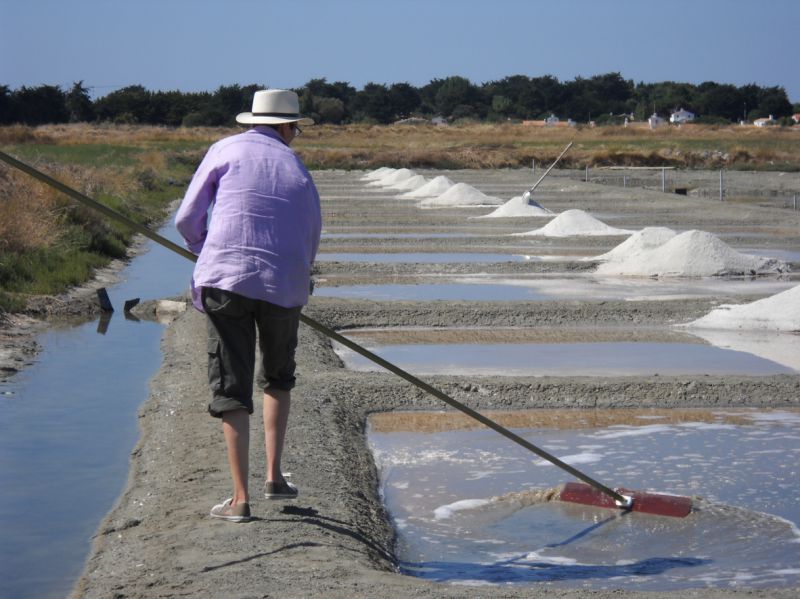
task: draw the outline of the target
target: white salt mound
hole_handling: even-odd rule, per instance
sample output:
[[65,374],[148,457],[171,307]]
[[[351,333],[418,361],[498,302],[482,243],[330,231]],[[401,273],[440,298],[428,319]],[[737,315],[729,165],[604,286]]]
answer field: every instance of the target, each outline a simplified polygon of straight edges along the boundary
[[800,332],[800,284],[780,293],[751,303],[740,305],[722,305],[715,309],[705,316],[685,325],[689,327],[716,329],[760,330],[795,332]]
[[369,186],[373,186],[388,187],[416,175],[416,173],[410,169],[402,168],[395,171],[376,180],[366,184]]
[[542,206],[530,197],[526,200],[524,196],[515,196],[489,214],[474,218],[524,217],[529,216],[552,216],[553,212]]
[[404,179],[386,189],[403,191],[406,190],[415,190],[425,185],[428,181],[426,178],[420,175],[414,175],[414,176]]
[[361,178],[362,181],[370,181],[377,180],[395,171],[396,169],[388,167],[381,167],[364,174]]
[[780,260],[744,254],[737,252],[711,233],[695,230],[690,230],[673,237],[663,244],[651,250],[628,256],[599,265],[596,274],[613,275],[665,276],[690,276],[749,275],[784,272],[788,271],[788,265]]
[[425,207],[452,206],[461,206],[494,205],[501,204],[502,200],[485,194],[473,187],[465,183],[457,183],[437,197],[425,199],[418,203],[418,206]]
[[546,225],[541,228],[524,233],[518,233],[513,235],[528,236],[566,237],[573,236],[602,236],[627,235],[634,232],[630,230],[618,229],[609,226],[580,209],[571,209],[560,214]]
[[648,227],[636,232],[623,242],[608,252],[598,256],[590,258],[584,258],[584,260],[595,261],[615,261],[625,259],[656,248],[662,245],[672,238],[677,234],[674,230],[664,227]]
[[419,188],[401,195],[400,197],[411,199],[435,197],[440,195],[446,191],[455,184],[455,183],[446,176],[441,175],[436,177]]

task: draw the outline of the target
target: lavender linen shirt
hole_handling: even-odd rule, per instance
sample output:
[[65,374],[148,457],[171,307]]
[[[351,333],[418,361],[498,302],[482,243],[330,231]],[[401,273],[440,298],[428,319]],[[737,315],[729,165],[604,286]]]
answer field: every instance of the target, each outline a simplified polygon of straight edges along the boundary
[[[319,245],[321,229],[321,213],[318,193],[310,175],[300,160],[272,128],[257,126],[249,131],[223,139],[211,146],[195,174],[176,215],[176,225],[189,250],[199,256],[193,275],[192,285],[194,305],[202,311],[199,295],[200,287],[211,287],[231,291],[252,299],[264,300],[287,308],[305,305],[308,301],[311,270]],[[210,221],[207,212],[213,204]]]

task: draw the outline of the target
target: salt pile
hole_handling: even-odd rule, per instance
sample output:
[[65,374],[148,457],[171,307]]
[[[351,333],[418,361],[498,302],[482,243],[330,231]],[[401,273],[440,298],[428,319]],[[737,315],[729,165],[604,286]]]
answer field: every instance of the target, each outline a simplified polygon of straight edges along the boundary
[[616,261],[625,259],[656,248],[662,245],[672,238],[677,234],[674,230],[664,227],[647,227],[630,236],[629,238],[608,252],[598,256],[590,258],[585,258],[582,260],[595,261]]
[[633,233],[633,231],[614,228],[609,226],[581,210],[577,209],[571,209],[560,214],[543,227],[529,232],[512,234],[520,236],[537,236],[558,237],[581,236],[602,236],[625,235]]
[[780,260],[738,253],[711,233],[695,230],[690,230],[675,236],[654,249],[607,262],[598,266],[596,273],[607,275],[671,276],[690,276],[749,275],[784,272],[788,271],[788,265]]
[[455,183],[446,176],[441,175],[436,177],[419,188],[401,195],[398,197],[411,199],[435,197],[440,195],[446,191],[455,184]]
[[800,332],[800,284],[780,293],[751,303],[740,305],[722,305],[715,309],[705,316],[685,325],[689,327],[717,329],[760,330],[795,332]]
[[366,184],[369,186],[373,186],[388,187],[416,175],[416,173],[409,169],[403,168],[395,171],[376,180]]
[[385,176],[395,171],[396,169],[388,167],[381,167],[363,175],[361,178],[362,181],[372,181],[380,179]]
[[543,207],[530,197],[526,200],[525,195],[521,196],[515,196],[489,214],[473,218],[488,218],[511,217],[542,216],[550,216],[554,213],[548,209]]
[[387,189],[396,190],[415,190],[423,186],[428,182],[426,178],[420,175],[414,175],[414,176],[404,179],[397,183],[388,187]]
[[457,183],[440,195],[433,198],[425,199],[418,203],[418,206],[425,207],[452,206],[468,206],[491,205],[501,204],[502,200],[485,194],[473,187],[465,183]]

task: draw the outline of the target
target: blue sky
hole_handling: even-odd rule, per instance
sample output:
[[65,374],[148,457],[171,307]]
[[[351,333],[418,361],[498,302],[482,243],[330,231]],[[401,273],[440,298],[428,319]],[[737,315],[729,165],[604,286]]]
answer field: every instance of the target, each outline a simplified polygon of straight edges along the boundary
[[799,0],[528,0],[473,1],[469,0],[305,0],[283,1],[257,0],[0,0],[0,82],[13,88],[50,84],[66,87],[81,79],[97,97],[126,85],[141,84],[152,90],[212,91],[221,85],[258,83],[273,87],[299,87],[311,78],[324,77],[331,81],[346,81],[360,89],[367,82],[426,84],[429,80],[460,74],[477,84],[511,75],[553,75],[563,81],[616,71],[635,82],[680,81],[784,86],[792,102],[800,102],[800,71],[797,67]]

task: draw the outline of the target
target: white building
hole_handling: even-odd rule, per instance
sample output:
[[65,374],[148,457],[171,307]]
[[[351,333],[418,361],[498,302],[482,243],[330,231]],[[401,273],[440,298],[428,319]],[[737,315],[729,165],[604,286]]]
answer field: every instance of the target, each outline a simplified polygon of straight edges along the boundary
[[778,122],[773,118],[773,115],[769,115],[769,117],[756,119],[753,124],[757,127],[765,127],[774,125]]
[[655,113],[648,118],[648,123],[651,129],[655,129],[664,123],[666,120],[659,116]]
[[687,110],[681,108],[677,111],[673,112],[670,116],[670,123],[677,124],[681,124],[693,121],[695,118],[695,114]]

